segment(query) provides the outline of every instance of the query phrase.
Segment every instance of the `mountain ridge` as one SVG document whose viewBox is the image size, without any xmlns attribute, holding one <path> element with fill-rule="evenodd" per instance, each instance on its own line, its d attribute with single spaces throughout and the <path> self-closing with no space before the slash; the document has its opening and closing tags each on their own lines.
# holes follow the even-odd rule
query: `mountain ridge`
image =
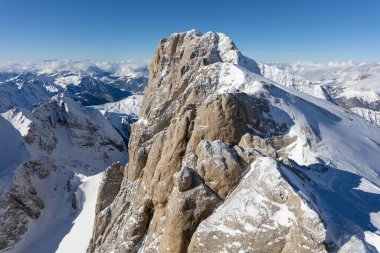
<svg viewBox="0 0 380 253">
<path fill-rule="evenodd" d="M 379 195 L 365 190 L 364 184 L 376 190 L 380 185 L 376 154 L 379 150 L 378 127 L 328 101 L 315 98 L 282 86 L 249 69 L 260 70 L 249 65 L 248 70 L 240 53 L 232 42 L 223 46 L 224 52 L 220 51 L 219 42 L 224 40 L 223 35 L 211 32 L 203 34 L 195 31 L 174 34 L 160 42 L 151 65 L 149 82 L 142 104 L 138 121 L 133 124 L 129 147 L 129 162 L 124 171 L 124 177 L 120 185 L 120 190 L 109 206 L 97 211 L 92 241 L 87 252 L 107 252 L 111 251 L 134 252 L 185 252 L 224 251 L 232 252 L 262 250 L 273 252 L 313 252 L 346 250 L 375 251 L 378 227 L 376 221 L 379 209 Z M 252 213 L 232 211 L 236 200 L 256 211 Z M 245 191 L 254 191 L 261 200 L 258 202 L 246 196 Z M 361 189 L 359 199 L 355 189 Z M 354 215 L 346 211 L 352 207 Z M 266 177 L 273 178 L 269 183 Z"/>
<path fill-rule="evenodd" d="M 9 159 L 1 160 L 0 205 L 0 230 L 0 247 L 2 252 L 70 252 L 74 251 L 101 252 L 253 252 L 377 252 L 380 248 L 380 176 L 378 155 L 380 151 L 380 128 L 349 111 L 350 109 L 376 123 L 376 96 L 356 97 L 362 85 L 354 86 L 358 80 L 371 81 L 364 71 L 363 79 L 352 78 L 343 70 L 337 74 L 346 78 L 326 85 L 320 78 L 310 81 L 295 70 L 290 71 L 282 66 L 257 62 L 243 55 L 227 35 L 213 32 L 203 33 L 193 30 L 183 33 L 176 33 L 160 41 L 149 69 L 149 85 L 147 66 L 85 61 L 51 61 L 17 67 L 0 73 L 0 93 L 5 98 L 18 92 L 13 101 L 0 100 L 0 137 L 11 144 L 0 143 L 0 149 Z M 24 155 L 14 156 L 19 147 Z M 341 102 L 342 94 L 351 100 Z"/>
</svg>

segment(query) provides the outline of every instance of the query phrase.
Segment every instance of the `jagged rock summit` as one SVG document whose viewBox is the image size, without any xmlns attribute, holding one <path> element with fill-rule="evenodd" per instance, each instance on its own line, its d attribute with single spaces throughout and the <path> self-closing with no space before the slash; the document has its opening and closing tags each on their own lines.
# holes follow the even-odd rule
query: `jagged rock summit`
<svg viewBox="0 0 380 253">
<path fill-rule="evenodd" d="M 203 34 L 193 30 L 188 32 L 174 34 L 160 41 L 150 68 L 149 82 L 143 101 L 138 121 L 133 124 L 129 145 L 129 162 L 122 174 L 118 166 L 110 168 L 99 191 L 94 229 L 88 252 L 318 252 L 354 249 L 358 252 L 375 251 L 374 241 L 379 238 L 380 185 L 377 155 L 380 151 L 380 132 L 378 128 L 332 104 L 279 86 L 262 76 L 256 62 L 242 55 L 230 38 L 223 34 L 211 32 Z M 108 181 L 117 190 L 111 190 Z"/>
</svg>

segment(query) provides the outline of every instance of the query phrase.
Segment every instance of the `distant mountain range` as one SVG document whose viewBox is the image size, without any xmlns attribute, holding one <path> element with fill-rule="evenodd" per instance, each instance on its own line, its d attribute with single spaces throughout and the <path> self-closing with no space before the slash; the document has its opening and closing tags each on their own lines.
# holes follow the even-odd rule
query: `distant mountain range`
<svg viewBox="0 0 380 253">
<path fill-rule="evenodd" d="M 0 249 L 11 247 L 22 238 L 12 252 L 56 252 L 59 243 L 67 233 L 68 226 L 73 222 L 78 214 L 86 219 L 87 227 L 87 240 L 90 240 L 96 197 L 96 190 L 99 185 L 100 176 L 107 166 L 117 161 L 124 163 L 128 160 L 127 148 L 131 124 L 136 121 L 142 95 L 148 79 L 148 71 L 146 65 L 141 65 L 131 62 L 113 64 L 85 61 L 42 61 L 25 64 L 0 64 L 0 154 Z M 73 230 L 79 229 L 81 235 L 86 228 L 77 224 Z M 41 238 L 47 238 L 48 243 L 44 245 L 37 244 Z M 82 252 L 86 249 L 88 243 L 85 238 Z M 76 249 L 81 249 L 77 244 Z"/>
<path fill-rule="evenodd" d="M 337 62 L 319 63 L 307 62 L 285 63 L 272 63 L 265 65 L 261 68 L 265 76 L 285 86 L 294 88 L 320 98 L 326 99 L 343 107 L 344 108 L 356 113 L 368 120 L 380 126 L 380 63 L 357 63 L 350 61 L 346 62 Z"/>
<path fill-rule="evenodd" d="M 97 105 L 120 100 L 135 93 L 142 94 L 148 78 L 148 65 L 142 62 L 128 62 L 112 63 L 96 61 L 41 61 L 25 63 L 0 63 L 0 96 L 1 100 L 0 110 L 4 111 L 16 105 L 26 107 L 34 106 L 56 94 L 64 92 L 85 105 Z M 280 84 L 303 92 L 316 97 L 328 100 L 358 114 L 368 120 L 380 126 L 380 63 L 359 63 L 348 61 L 346 62 L 329 62 L 325 63 L 309 62 L 279 63 L 258 63 L 259 71 L 263 76 Z"/>
</svg>

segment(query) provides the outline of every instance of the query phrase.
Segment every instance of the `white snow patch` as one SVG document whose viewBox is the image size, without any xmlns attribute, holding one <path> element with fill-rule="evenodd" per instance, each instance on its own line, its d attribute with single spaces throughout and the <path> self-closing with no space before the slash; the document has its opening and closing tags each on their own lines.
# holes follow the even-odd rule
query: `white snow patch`
<svg viewBox="0 0 380 253">
<path fill-rule="evenodd" d="M 280 225 L 283 226 L 289 226 L 292 224 L 288 221 L 291 220 L 296 220 L 296 219 L 293 213 L 289 211 L 288 207 L 285 205 L 279 205 L 280 209 L 281 210 L 276 211 L 273 216 L 272 219 Z"/>
<path fill-rule="evenodd" d="M 116 102 L 112 102 L 100 105 L 94 106 L 93 107 L 99 110 L 103 115 L 108 112 L 118 113 L 123 115 L 130 114 L 128 115 L 133 114 L 137 115 L 138 114 L 140 110 L 143 97 L 143 95 L 133 95 L 121 100 Z"/>
<path fill-rule="evenodd" d="M 380 212 L 375 213 L 375 212 L 371 213 L 370 214 L 370 218 L 372 223 L 378 230 L 380 233 Z"/>
<path fill-rule="evenodd" d="M 375 247 L 378 252 L 380 252 L 380 235 L 367 231 L 365 231 L 365 234 L 364 232 L 366 242 L 370 244 Z"/>
<path fill-rule="evenodd" d="M 101 177 L 103 173 L 98 174 L 93 176 L 88 177 L 84 177 L 82 183 L 79 187 L 83 193 L 84 200 L 82 209 L 80 213 L 74 221 L 73 226 L 68 234 L 64 237 L 59 246 L 56 252 L 58 253 L 81 252 L 86 252 L 88 245 L 92 235 L 93 225 L 95 218 L 95 209 L 97 197 L 97 194 Z"/>
<path fill-rule="evenodd" d="M 57 182 L 67 180 L 64 171 L 56 172 L 43 181 L 37 179 L 34 183 L 37 187 L 38 194 L 41 196 L 45 204 L 44 208 L 39 219 L 29 221 L 28 231 L 10 252 L 13 253 L 22 253 L 26 252 L 30 253 L 53 252 L 69 253 L 70 252 L 85 252 L 92 235 L 93 224 L 95 216 L 95 207 L 97 194 L 99 183 L 102 173 L 88 177 L 78 174 L 76 180 L 83 180 L 80 184 L 77 193 L 78 199 L 77 203 L 82 207 L 78 216 L 72 222 L 72 212 L 71 203 L 67 195 L 59 195 L 60 189 L 64 187 L 64 184 L 58 185 Z"/>
<path fill-rule="evenodd" d="M 360 185 L 357 187 L 353 188 L 353 189 L 375 194 L 380 194 L 380 188 L 376 186 L 370 182 L 366 179 L 365 178 L 361 178 L 360 181 Z M 380 217 L 379 218 L 380 220 Z"/>
</svg>

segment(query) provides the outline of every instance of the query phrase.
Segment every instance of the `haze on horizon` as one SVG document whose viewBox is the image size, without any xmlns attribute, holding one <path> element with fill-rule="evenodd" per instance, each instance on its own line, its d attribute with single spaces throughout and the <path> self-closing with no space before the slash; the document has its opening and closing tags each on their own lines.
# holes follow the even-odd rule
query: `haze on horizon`
<svg viewBox="0 0 380 253">
<path fill-rule="evenodd" d="M 158 41 L 172 33 L 196 29 L 202 32 L 213 31 L 225 33 L 232 38 L 240 50 L 246 55 L 260 61 L 344 61 L 348 60 L 374 62 L 380 61 L 380 0 L 355 1 L 303 0 L 281 1 L 277 0 L 259 1 L 208 1 L 194 0 L 190 2 L 170 0 L 162 1 L 85 0 L 77 1 L 72 0 L 62 1 L 34 0 L 0 0 L 0 23 L 2 27 L 0 35 L 0 61 L 21 61 L 59 59 L 72 59 L 76 60 L 93 59 L 109 61 L 119 61 L 132 59 L 141 60 L 151 59 Z"/>
</svg>

